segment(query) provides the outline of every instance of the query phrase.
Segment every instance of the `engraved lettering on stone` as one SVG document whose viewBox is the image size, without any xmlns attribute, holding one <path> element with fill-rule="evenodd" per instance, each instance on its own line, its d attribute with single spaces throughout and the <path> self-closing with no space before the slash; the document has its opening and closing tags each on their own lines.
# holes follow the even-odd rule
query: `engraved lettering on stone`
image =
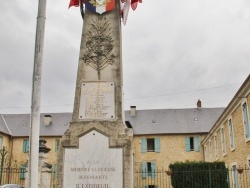
<svg viewBox="0 0 250 188">
<path fill-rule="evenodd" d="M 109 138 L 105 136 L 94 130 L 79 138 L 79 148 L 75 149 L 65 149 L 65 155 L 64 162 L 65 160 L 64 171 L 64 187 L 75 187 L 84 188 L 82 187 L 91 188 L 123 188 L 123 168 L 122 157 L 123 155 L 122 148 L 109 148 Z M 85 146 L 91 143 L 91 147 L 87 147 Z"/>
<path fill-rule="evenodd" d="M 86 54 L 83 56 L 83 60 L 86 65 L 90 66 L 97 71 L 98 75 L 98 80 L 100 80 L 101 74 L 101 70 L 103 69 L 110 64 L 113 64 L 114 60 L 114 56 L 112 52 L 114 47 L 113 42 L 113 40 L 111 36 L 111 29 L 110 24 L 106 18 L 99 18 L 95 20 L 94 20 L 87 34 L 86 50 L 87 50 Z"/>
<path fill-rule="evenodd" d="M 115 118 L 114 113 L 114 83 L 112 82 L 93 82 L 89 83 L 82 83 L 81 96 L 79 114 L 79 119 L 83 119 L 87 120 L 94 119 L 113 119 Z"/>
</svg>

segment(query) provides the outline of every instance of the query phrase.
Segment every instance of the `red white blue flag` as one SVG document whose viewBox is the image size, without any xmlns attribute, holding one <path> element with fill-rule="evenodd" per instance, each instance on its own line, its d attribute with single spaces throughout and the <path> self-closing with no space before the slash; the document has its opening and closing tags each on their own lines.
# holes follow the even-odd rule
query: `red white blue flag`
<svg viewBox="0 0 250 188">
<path fill-rule="evenodd" d="M 124 25 L 126 25 L 126 23 L 130 7 L 130 0 L 122 0 L 121 3 L 121 15 L 123 22 Z"/>
<path fill-rule="evenodd" d="M 138 2 L 141 3 L 142 3 L 142 0 L 131 0 L 131 6 L 134 11 L 137 7 Z"/>
<path fill-rule="evenodd" d="M 86 0 L 86 3 L 85 4 L 87 9 L 94 12 L 101 14 L 105 12 L 113 10 L 115 7 L 115 0 Z"/>
<path fill-rule="evenodd" d="M 94 12 L 101 14 L 105 12 L 113 10 L 115 7 L 115 1 L 117 0 L 82 0 L 82 4 L 83 2 L 86 6 L 86 8 Z M 138 3 L 142 3 L 142 0 L 121 0 L 121 17 L 123 21 L 124 25 L 126 24 L 129 11 L 130 7 L 134 10 L 137 8 Z M 69 7 L 74 6 L 78 7 L 80 2 L 78 1 L 80 0 L 70 0 Z"/>
<path fill-rule="evenodd" d="M 142 3 L 142 0 L 121 0 L 121 17 L 123 21 L 124 25 L 126 24 L 129 11 L 130 7 L 131 5 L 131 7 L 134 11 L 137 7 L 138 2 L 141 3 Z"/>
<path fill-rule="evenodd" d="M 79 0 L 70 0 L 69 7 L 67 8 L 70 8 L 72 6 L 78 7 L 79 5 Z M 85 0 L 82 0 L 82 3 L 85 3 Z"/>
</svg>

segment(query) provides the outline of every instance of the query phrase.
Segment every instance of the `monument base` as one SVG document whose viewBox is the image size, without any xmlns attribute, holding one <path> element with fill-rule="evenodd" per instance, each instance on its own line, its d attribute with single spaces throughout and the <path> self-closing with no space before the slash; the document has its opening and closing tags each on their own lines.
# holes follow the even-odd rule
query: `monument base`
<svg viewBox="0 0 250 188">
<path fill-rule="evenodd" d="M 70 124 L 70 128 L 66 131 L 62 138 L 58 159 L 58 176 L 59 188 L 85 188 L 83 187 L 92 188 L 133 188 L 133 162 L 132 139 L 133 134 L 132 129 L 126 128 L 123 122 L 111 121 L 92 121 L 90 122 L 74 122 Z"/>
</svg>

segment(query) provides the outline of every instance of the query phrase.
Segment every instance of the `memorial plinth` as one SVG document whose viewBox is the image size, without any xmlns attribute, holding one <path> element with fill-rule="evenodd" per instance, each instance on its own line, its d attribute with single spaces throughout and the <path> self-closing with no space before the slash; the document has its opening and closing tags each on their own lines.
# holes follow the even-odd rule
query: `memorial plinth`
<svg viewBox="0 0 250 188">
<path fill-rule="evenodd" d="M 92 187 L 104 187 L 111 188 L 109 187 L 122 188 L 123 186 L 123 167 L 122 152 L 122 148 L 109 148 L 109 138 L 95 130 L 93 130 L 88 133 L 80 138 L 79 139 L 79 149 L 65 149 L 64 168 L 64 187 L 69 187 L 75 184 L 75 187 L 82 187 L 82 185 L 92 185 Z"/>
<path fill-rule="evenodd" d="M 123 114 L 122 70 L 121 51 L 121 34 L 120 11 L 120 0 L 115 0 L 115 8 L 102 14 L 94 13 L 86 9 L 82 35 L 78 68 L 73 115 L 69 129 L 65 132 L 62 138 L 58 158 L 58 176 L 59 188 L 133 188 L 133 162 L 132 139 L 133 134 L 132 129 L 126 127 L 124 123 Z"/>
</svg>

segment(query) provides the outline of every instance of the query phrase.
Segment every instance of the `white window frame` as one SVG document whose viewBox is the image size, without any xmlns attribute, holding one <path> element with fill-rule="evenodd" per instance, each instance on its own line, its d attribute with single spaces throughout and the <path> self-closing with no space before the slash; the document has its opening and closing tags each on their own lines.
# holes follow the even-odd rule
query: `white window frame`
<svg viewBox="0 0 250 188">
<path fill-rule="evenodd" d="M 228 130 L 230 131 L 228 131 L 230 143 L 230 147 L 231 151 L 234 151 L 235 150 L 235 146 L 234 131 L 234 125 L 232 119 L 232 118 L 231 116 L 228 120 Z M 230 120 L 231 121 L 232 131 L 230 128 Z M 232 140 L 233 142 L 233 148 L 232 145 Z"/>
<path fill-rule="evenodd" d="M 205 162 L 207 159 L 207 146 L 206 145 L 208 144 L 204 144 L 204 154 Z"/>
<path fill-rule="evenodd" d="M 209 140 L 209 159 L 212 163 L 212 147 L 211 140 Z"/>
<path fill-rule="evenodd" d="M 214 134 L 214 141 L 215 153 L 215 157 L 217 161 L 219 157 L 218 155 L 219 151 L 218 153 L 218 139 L 217 134 Z"/>
<path fill-rule="evenodd" d="M 223 125 L 220 129 L 221 136 L 221 140 L 222 152 L 223 156 L 226 156 L 226 142 L 225 133 L 225 129 Z"/>
<path fill-rule="evenodd" d="M 245 142 L 246 142 L 250 141 L 250 135 L 247 139 L 246 136 L 246 128 L 244 120 L 243 106 L 246 102 L 246 107 L 248 114 L 247 119 L 248 117 L 249 126 L 248 124 L 250 130 L 250 122 L 249 111 L 248 104 L 246 99 L 244 99 L 241 104 L 242 119 L 243 123 L 244 130 L 244 134 Z"/>
<path fill-rule="evenodd" d="M 233 166 L 236 166 L 236 169 L 238 168 L 238 166 L 236 162 L 232 162 L 234 163 L 231 163 L 232 175 L 231 173 L 232 177 L 233 186 L 234 188 L 235 181 L 234 177 L 234 173 Z M 238 180 L 239 180 L 239 176 L 237 170 L 236 170 L 237 178 L 238 176 L 237 183 L 237 185 L 239 185 L 239 181 Z M 240 186 L 236 187 L 237 188 Z"/>
</svg>

